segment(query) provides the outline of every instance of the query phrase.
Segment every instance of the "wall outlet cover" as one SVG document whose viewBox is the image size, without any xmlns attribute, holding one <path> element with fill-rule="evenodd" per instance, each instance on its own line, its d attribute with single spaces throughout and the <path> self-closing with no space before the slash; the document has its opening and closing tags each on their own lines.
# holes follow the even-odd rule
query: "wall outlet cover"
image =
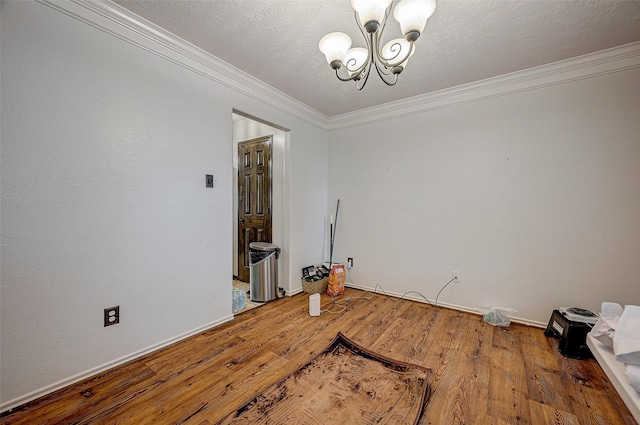
<svg viewBox="0 0 640 425">
<path fill-rule="evenodd" d="M 116 307 L 105 308 L 104 311 L 104 327 L 114 325 L 119 323 L 119 306 L 114 306 Z"/>
</svg>

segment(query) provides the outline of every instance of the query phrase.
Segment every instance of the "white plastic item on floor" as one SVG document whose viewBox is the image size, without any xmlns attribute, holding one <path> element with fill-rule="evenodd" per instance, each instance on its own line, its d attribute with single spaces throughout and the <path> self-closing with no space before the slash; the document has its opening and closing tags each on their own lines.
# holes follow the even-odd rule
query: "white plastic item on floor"
<svg viewBox="0 0 640 425">
<path fill-rule="evenodd" d="M 320 314 L 320 294 L 316 293 L 309 296 L 309 312 L 310 316 L 319 316 Z"/>
</svg>

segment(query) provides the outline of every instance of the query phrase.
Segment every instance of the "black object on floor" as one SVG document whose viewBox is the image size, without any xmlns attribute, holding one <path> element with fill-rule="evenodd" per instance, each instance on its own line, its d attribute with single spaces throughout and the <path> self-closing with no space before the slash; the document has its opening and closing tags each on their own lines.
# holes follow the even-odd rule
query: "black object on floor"
<svg viewBox="0 0 640 425">
<path fill-rule="evenodd" d="M 554 310 L 551 317 L 545 332 L 545 336 L 554 336 L 560 338 L 559 351 L 564 356 L 577 359 L 591 358 L 592 355 L 586 343 L 586 334 L 591 331 L 592 325 L 586 323 L 571 321 L 558 310 Z"/>
</svg>

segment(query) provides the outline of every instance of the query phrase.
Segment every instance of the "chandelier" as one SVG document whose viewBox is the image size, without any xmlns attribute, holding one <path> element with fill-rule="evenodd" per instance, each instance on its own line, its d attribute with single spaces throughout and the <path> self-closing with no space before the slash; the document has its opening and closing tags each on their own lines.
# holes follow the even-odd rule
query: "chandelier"
<svg viewBox="0 0 640 425">
<path fill-rule="evenodd" d="M 433 13 L 436 7 L 435 0 L 402 0 L 394 7 L 393 16 L 400 25 L 404 38 L 397 38 L 390 41 L 380 48 L 381 38 L 394 0 L 351 0 L 351 5 L 354 10 L 354 16 L 357 24 L 366 41 L 367 48 L 357 47 L 351 48 L 351 39 L 346 33 L 334 32 L 326 35 L 319 42 L 319 50 L 325 54 L 327 62 L 336 73 L 337 78 L 342 81 L 355 81 L 358 91 L 363 89 L 367 81 L 373 66 L 380 77 L 387 85 L 392 86 L 397 83 L 398 77 L 405 67 L 409 58 L 413 55 L 415 48 L 414 44 L 423 31 L 427 20 Z M 347 71 L 340 71 L 344 67 Z"/>
</svg>

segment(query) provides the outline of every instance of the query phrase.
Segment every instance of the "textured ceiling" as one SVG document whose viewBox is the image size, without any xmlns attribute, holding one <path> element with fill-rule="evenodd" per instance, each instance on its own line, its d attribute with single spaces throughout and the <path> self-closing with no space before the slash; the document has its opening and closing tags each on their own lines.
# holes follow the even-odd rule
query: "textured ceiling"
<svg viewBox="0 0 640 425">
<path fill-rule="evenodd" d="M 364 41 L 355 24 L 349 0 L 117 0 L 125 8 L 328 116 L 332 116 L 435 91 L 606 49 L 640 40 L 640 1 L 602 0 L 437 0 L 437 7 L 417 45 L 417 49 L 396 86 L 388 87 L 376 75 L 372 75 L 364 89 L 357 92 L 354 83 L 338 81 L 317 46 L 320 38 L 328 32 L 343 31 L 352 37 L 354 46 L 364 46 Z M 386 28 L 385 40 L 401 36 L 399 26 L 391 17 Z"/>
</svg>

